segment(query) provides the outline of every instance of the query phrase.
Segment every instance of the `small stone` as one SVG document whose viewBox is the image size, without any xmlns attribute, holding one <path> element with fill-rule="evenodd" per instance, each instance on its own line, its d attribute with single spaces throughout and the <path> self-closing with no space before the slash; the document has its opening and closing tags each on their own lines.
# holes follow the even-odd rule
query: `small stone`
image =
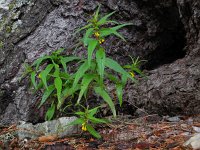
<svg viewBox="0 0 200 150">
<path fill-rule="evenodd" d="M 185 146 L 190 146 L 195 150 L 196 150 L 200 149 L 200 134 L 197 134 L 192 137 L 182 145 L 184 146 L 187 147 Z"/>
<path fill-rule="evenodd" d="M 176 116 L 172 117 L 166 118 L 167 121 L 174 122 L 179 122 L 181 120 L 179 116 Z"/>
<path fill-rule="evenodd" d="M 193 130 L 196 132 L 200 133 L 200 127 L 192 126 Z"/>
</svg>

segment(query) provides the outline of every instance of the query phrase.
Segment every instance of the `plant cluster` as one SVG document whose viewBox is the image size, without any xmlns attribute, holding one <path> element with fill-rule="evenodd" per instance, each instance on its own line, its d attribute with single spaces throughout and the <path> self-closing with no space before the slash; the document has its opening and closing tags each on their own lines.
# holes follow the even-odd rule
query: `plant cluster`
<svg viewBox="0 0 200 150">
<path fill-rule="evenodd" d="M 69 125 L 78 124 L 82 125 L 82 131 L 88 131 L 97 138 L 101 137 L 98 132 L 94 129 L 94 125 L 100 123 L 108 123 L 105 119 L 95 117 L 100 107 L 101 109 L 101 104 L 106 104 L 110 109 L 114 117 L 116 117 L 116 111 L 115 104 L 112 99 L 105 81 L 108 80 L 112 82 L 115 86 L 115 93 L 119 101 L 120 106 L 122 105 L 123 89 L 128 79 L 136 82 L 134 71 L 140 74 L 142 74 L 137 63 L 131 65 L 127 65 L 123 67 L 114 60 L 106 56 L 106 50 L 103 45 L 107 36 L 114 35 L 125 41 L 124 37 L 117 31 L 125 26 L 130 25 L 130 23 L 120 24 L 108 18 L 114 14 L 113 12 L 99 19 L 99 7 L 90 21 L 88 21 L 88 24 L 77 31 L 78 32 L 86 31 L 81 41 L 83 44 L 82 48 L 87 50 L 87 58 L 82 57 L 61 55 L 64 49 L 57 50 L 50 55 L 39 58 L 33 64 L 27 68 L 32 84 L 36 91 L 40 89 L 43 93 L 39 106 L 40 107 L 46 103 L 48 103 L 49 107 L 45 117 L 47 121 L 53 118 L 56 111 L 62 111 L 70 107 L 77 107 L 75 114 L 80 117 Z M 92 108 L 87 100 L 91 93 L 102 98 L 102 103 L 98 106 Z M 73 65 L 76 66 L 71 73 L 69 70 L 69 66 Z M 67 101 L 72 101 L 76 103 L 70 103 L 66 105 Z"/>
</svg>

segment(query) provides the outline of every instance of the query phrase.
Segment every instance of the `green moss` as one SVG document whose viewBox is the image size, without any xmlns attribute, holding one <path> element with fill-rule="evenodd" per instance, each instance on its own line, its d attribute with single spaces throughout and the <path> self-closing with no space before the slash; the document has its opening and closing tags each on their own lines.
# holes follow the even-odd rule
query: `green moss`
<svg viewBox="0 0 200 150">
<path fill-rule="evenodd" d="M 10 26 L 6 26 L 6 33 L 11 33 L 12 29 Z"/>
<path fill-rule="evenodd" d="M 12 11 L 15 6 L 15 3 L 11 3 L 7 6 L 9 7 L 9 12 L 11 9 Z"/>
<path fill-rule="evenodd" d="M 3 41 L 0 41 L 0 49 L 2 49 L 4 45 Z"/>
</svg>

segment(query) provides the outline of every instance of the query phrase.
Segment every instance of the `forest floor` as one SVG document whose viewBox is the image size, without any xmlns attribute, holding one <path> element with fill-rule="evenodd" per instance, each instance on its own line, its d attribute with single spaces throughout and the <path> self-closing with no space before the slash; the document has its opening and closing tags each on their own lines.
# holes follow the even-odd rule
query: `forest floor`
<svg viewBox="0 0 200 150">
<path fill-rule="evenodd" d="M 137 118 L 133 118 L 132 116 L 119 116 L 117 119 L 113 120 L 112 124 L 100 126 L 100 124 L 97 128 L 98 132 L 102 135 L 102 139 L 96 139 L 92 137 L 86 132 L 75 135 L 71 137 L 67 137 L 62 139 L 58 139 L 54 137 L 43 138 L 39 138 L 35 140 L 30 140 L 26 139 L 21 141 L 15 137 L 10 141 L 6 143 L 0 142 L 0 150 L 8 149 L 11 150 L 30 150 L 28 149 L 38 150 L 42 149 L 49 150 L 91 150 L 95 149 L 104 150 L 147 150 L 145 149 L 154 150 L 179 150 L 192 149 L 182 146 L 192 135 L 196 133 L 200 133 L 200 116 L 187 117 L 183 116 L 169 117 L 161 117 L 155 114 Z M 0 135 L 16 130 L 16 126 L 15 125 L 3 128 L 0 129 Z"/>
</svg>

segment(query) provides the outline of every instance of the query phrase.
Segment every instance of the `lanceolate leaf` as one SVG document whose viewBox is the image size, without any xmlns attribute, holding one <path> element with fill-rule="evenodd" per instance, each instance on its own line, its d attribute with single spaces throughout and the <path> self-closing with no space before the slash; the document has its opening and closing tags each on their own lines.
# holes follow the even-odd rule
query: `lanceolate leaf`
<svg viewBox="0 0 200 150">
<path fill-rule="evenodd" d="M 124 27 L 130 25 L 134 25 L 131 23 L 124 23 L 126 24 L 122 24 L 111 28 L 111 29 L 116 31 Z"/>
<path fill-rule="evenodd" d="M 87 129 L 90 133 L 91 134 L 95 137 L 99 139 L 100 137 L 101 139 L 101 136 L 91 125 L 87 124 L 86 127 Z"/>
<path fill-rule="evenodd" d="M 65 72 L 67 73 L 67 66 L 63 59 L 63 56 L 62 58 L 61 56 L 60 61 L 63 67 Z"/>
<path fill-rule="evenodd" d="M 54 69 L 55 67 L 54 75 L 55 77 L 59 77 L 60 76 L 59 73 L 60 75 L 60 70 L 59 65 L 54 63 Z"/>
<path fill-rule="evenodd" d="M 86 32 L 86 33 L 83 40 L 84 46 L 87 46 L 90 38 L 89 38 L 92 34 L 94 30 L 94 28 L 89 28 Z"/>
<path fill-rule="evenodd" d="M 35 79 L 36 74 L 34 70 L 31 74 L 31 81 L 35 89 L 37 89 L 37 85 Z"/>
<path fill-rule="evenodd" d="M 100 87 L 96 87 L 95 90 L 96 93 L 101 96 L 104 100 L 109 106 L 110 107 L 114 117 L 116 117 L 116 111 L 115 106 L 112 100 L 106 91 Z"/>
<path fill-rule="evenodd" d="M 109 35 L 113 34 L 114 30 L 113 30 L 109 28 L 104 28 L 100 30 L 100 35 L 101 37 L 105 37 Z"/>
<path fill-rule="evenodd" d="M 88 116 L 88 119 L 93 123 L 97 123 L 95 124 L 102 123 L 107 123 L 107 121 L 103 119 L 92 117 L 94 116 Z"/>
<path fill-rule="evenodd" d="M 81 59 L 79 57 L 71 56 L 68 57 L 63 57 L 62 60 L 66 63 L 73 61 Z"/>
<path fill-rule="evenodd" d="M 96 12 L 95 13 L 94 18 L 97 22 L 98 19 L 100 7 L 100 5 L 99 5 Z"/>
<path fill-rule="evenodd" d="M 116 31 L 114 29 L 113 34 L 120 38 L 124 41 L 126 41 L 124 37 Z"/>
<path fill-rule="evenodd" d="M 79 32 L 92 26 L 92 23 L 89 24 L 77 30 L 74 34 L 77 34 Z"/>
<path fill-rule="evenodd" d="M 80 79 L 81 78 L 82 78 L 85 73 L 89 68 L 88 61 L 85 61 L 80 67 L 76 73 L 73 85 L 73 90 L 75 88 L 78 83 Z"/>
<path fill-rule="evenodd" d="M 49 64 L 45 69 L 46 70 L 44 70 L 38 75 L 40 76 L 43 83 L 46 88 L 47 90 L 48 88 L 47 83 L 46 78 L 47 80 L 47 75 L 50 73 L 54 66 L 53 64 Z"/>
<path fill-rule="evenodd" d="M 57 92 L 58 104 L 58 108 L 60 108 L 61 103 L 61 99 L 62 85 L 62 81 L 60 77 L 56 77 L 54 81 L 54 84 L 56 88 Z"/>
<path fill-rule="evenodd" d="M 108 14 L 100 19 L 97 23 L 97 25 L 103 25 L 103 24 L 107 23 L 107 19 L 115 13 L 115 11 L 113 12 Z"/>
<path fill-rule="evenodd" d="M 95 49 L 98 43 L 98 41 L 93 39 L 89 41 L 88 46 L 88 60 L 89 66 L 91 64 L 92 56 L 93 52 Z"/>
<path fill-rule="evenodd" d="M 78 103 L 79 103 L 84 93 L 88 88 L 89 85 L 94 78 L 96 76 L 92 74 L 88 74 L 84 75 L 84 76 L 82 80 L 81 86 L 81 90 L 79 94 L 79 96 L 77 102 Z"/>
<path fill-rule="evenodd" d="M 100 35 L 101 37 L 105 37 L 109 35 L 113 34 L 117 36 L 123 40 L 125 41 L 124 37 L 121 35 L 115 30 L 111 28 L 104 28 L 106 29 L 101 29 L 100 31 Z"/>
<path fill-rule="evenodd" d="M 105 52 L 103 48 L 100 48 L 96 53 L 96 59 L 98 67 L 98 72 L 101 78 L 102 83 L 103 82 L 103 78 L 105 65 Z"/>
<path fill-rule="evenodd" d="M 67 71 L 67 65 L 66 64 L 72 61 L 73 61 L 81 59 L 78 57 L 71 56 L 67 57 L 60 57 L 60 61 L 65 71 L 66 73 Z"/>
<path fill-rule="evenodd" d="M 53 102 L 50 108 L 49 108 L 45 116 L 45 120 L 51 120 L 52 119 L 55 112 L 55 104 Z"/>
<path fill-rule="evenodd" d="M 99 107 L 95 107 L 95 108 L 89 110 L 88 112 L 90 116 L 94 116 L 94 114 L 96 114 Z"/>
<path fill-rule="evenodd" d="M 121 65 L 119 65 L 116 61 L 112 60 L 114 59 L 106 58 L 105 64 L 108 68 L 112 69 L 117 72 L 130 78 L 135 82 L 137 82 L 132 76 L 121 67 Z"/>
<path fill-rule="evenodd" d="M 50 95 L 51 95 L 55 88 L 54 85 L 50 85 L 48 89 L 47 91 L 47 89 L 45 90 L 43 95 L 42 98 L 41 102 L 40 103 L 39 108 L 44 104 Z"/>
<path fill-rule="evenodd" d="M 48 56 L 44 56 L 40 58 L 39 58 L 33 62 L 35 63 L 32 64 L 32 66 L 36 66 L 36 70 L 38 70 L 39 66 L 42 62 L 43 61 L 47 59 L 50 59 L 52 57 Z"/>
<path fill-rule="evenodd" d="M 119 100 L 119 103 L 121 107 L 123 100 L 122 102 L 123 94 L 123 86 L 120 84 L 116 84 L 116 93 Z"/>
<path fill-rule="evenodd" d="M 80 125 L 84 123 L 84 119 L 80 118 L 79 118 L 74 121 L 66 125 L 67 126 L 76 125 Z"/>
</svg>

